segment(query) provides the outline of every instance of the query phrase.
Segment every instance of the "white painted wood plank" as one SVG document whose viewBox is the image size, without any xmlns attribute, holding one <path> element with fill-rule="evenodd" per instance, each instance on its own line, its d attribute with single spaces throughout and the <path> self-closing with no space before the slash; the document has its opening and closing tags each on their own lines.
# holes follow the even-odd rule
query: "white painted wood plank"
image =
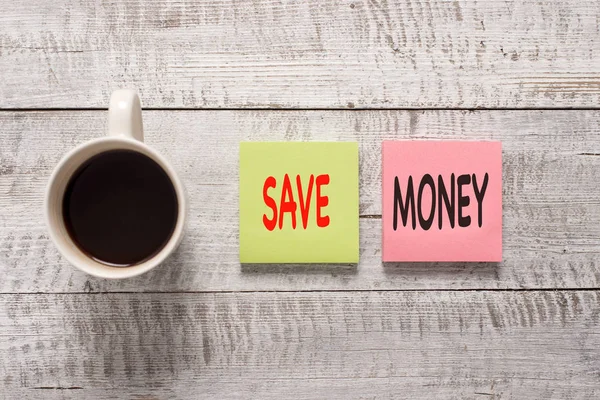
<svg viewBox="0 0 600 400">
<path fill-rule="evenodd" d="M 416 399 L 449 398 L 463 399 L 492 398 L 547 399 L 599 398 L 600 394 L 600 337 L 598 333 L 600 299 L 598 291 L 468 292 L 424 292 L 260 293 L 200 294 L 0 295 L 0 327 L 3 339 L 0 343 L 0 392 L 10 398 L 115 398 L 173 399 L 204 398 L 232 399 L 249 398 L 272 399 L 290 398 L 309 399 L 407 398 Z"/>
<path fill-rule="evenodd" d="M 271 108 L 434 107 L 597 107 L 600 101 L 600 5 L 597 0 L 532 1 L 420 0 L 329 0 L 236 2 L 232 0 L 99 2 L 92 0 L 74 2 L 65 0 L 19 2 L 0 0 L 0 107 L 106 107 L 112 89 L 137 86 L 147 107 L 267 107 Z"/>
<path fill-rule="evenodd" d="M 186 236 L 179 250 L 165 265 L 141 277 L 121 282 L 93 279 L 71 267 L 60 257 L 48 238 L 42 217 L 43 192 L 49 174 L 64 152 L 77 144 L 103 134 L 106 115 L 104 111 L 66 112 L 0 112 L 0 279 L 0 292 L 165 291 L 355 290 L 386 289 L 585 288 L 599 287 L 600 187 L 597 180 L 600 175 L 600 111 L 413 111 L 158 111 L 144 112 L 147 142 L 168 157 L 179 171 L 189 194 L 189 224 Z M 502 141 L 504 164 L 504 262 L 500 264 L 381 264 L 381 141 L 385 139 L 410 139 L 490 139 Z M 361 256 L 359 266 L 304 265 L 240 266 L 238 258 L 238 146 L 242 140 L 323 140 L 358 141 L 360 146 L 360 170 Z"/>
</svg>

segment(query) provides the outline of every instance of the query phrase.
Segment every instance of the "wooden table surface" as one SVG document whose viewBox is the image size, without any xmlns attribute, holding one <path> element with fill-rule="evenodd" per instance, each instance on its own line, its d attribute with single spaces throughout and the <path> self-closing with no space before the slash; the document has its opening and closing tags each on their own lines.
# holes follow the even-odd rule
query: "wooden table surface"
<svg viewBox="0 0 600 400">
<path fill-rule="evenodd" d="M 599 398 L 600 392 L 600 5 L 599 0 L 313 0 L 93 1 L 0 1 L 0 399 L 286 399 L 420 399 Z M 180 173 L 190 199 L 189 225 L 182 246 L 164 265 L 141 277 L 120 282 L 93 278 L 71 267 L 51 244 L 42 217 L 43 192 L 50 172 L 68 148 L 105 134 L 106 109 L 112 89 L 136 87 L 143 101 L 146 141 L 168 157 Z M 238 261 L 238 143 L 243 140 L 358 141 L 360 148 L 360 263 L 356 265 L 241 265 Z M 503 142 L 503 263 L 381 263 L 381 141 L 385 139 L 491 139 Z"/>
</svg>

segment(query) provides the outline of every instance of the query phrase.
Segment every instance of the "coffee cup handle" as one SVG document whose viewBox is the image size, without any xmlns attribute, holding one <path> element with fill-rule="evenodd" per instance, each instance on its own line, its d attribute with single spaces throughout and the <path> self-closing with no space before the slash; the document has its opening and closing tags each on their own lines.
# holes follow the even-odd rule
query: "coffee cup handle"
<svg viewBox="0 0 600 400">
<path fill-rule="evenodd" d="M 115 136 L 132 138 L 143 142 L 143 129 L 140 99 L 135 90 L 127 89 L 121 89 L 113 92 L 111 96 L 108 113 L 108 136 Z"/>
</svg>

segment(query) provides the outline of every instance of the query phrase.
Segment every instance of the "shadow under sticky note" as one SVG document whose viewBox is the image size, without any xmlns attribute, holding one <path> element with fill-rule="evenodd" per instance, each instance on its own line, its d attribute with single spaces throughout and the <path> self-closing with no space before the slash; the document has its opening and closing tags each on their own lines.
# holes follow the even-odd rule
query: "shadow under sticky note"
<svg viewBox="0 0 600 400">
<path fill-rule="evenodd" d="M 242 142 L 240 148 L 240 263 L 357 263 L 359 258 L 359 233 L 358 144 L 350 142 Z"/>
<path fill-rule="evenodd" d="M 501 142 L 384 141 L 382 148 L 383 170 L 382 206 L 383 244 L 383 262 L 397 261 L 496 262 L 502 261 L 502 155 Z"/>
</svg>

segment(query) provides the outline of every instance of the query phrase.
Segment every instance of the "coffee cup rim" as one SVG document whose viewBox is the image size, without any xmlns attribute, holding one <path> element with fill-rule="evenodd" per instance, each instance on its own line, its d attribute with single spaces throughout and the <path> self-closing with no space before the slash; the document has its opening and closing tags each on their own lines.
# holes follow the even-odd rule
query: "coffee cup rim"
<svg viewBox="0 0 600 400">
<path fill-rule="evenodd" d="M 122 279 L 137 276 L 149 271 L 163 262 L 177 247 L 182 239 L 187 211 L 186 197 L 183 186 L 176 172 L 170 163 L 154 149 L 141 141 L 124 136 L 109 136 L 90 140 L 75 147 L 65 154 L 53 171 L 46 187 L 44 202 L 44 218 L 52 241 L 66 260 L 75 267 L 93 276 L 110 279 Z M 176 225 L 170 238 L 160 251 L 150 258 L 136 265 L 125 267 L 111 266 L 97 261 L 87 255 L 77 246 L 66 232 L 62 215 L 62 201 L 66 185 L 64 181 L 68 182 L 74 173 L 81 165 L 94 156 L 110 150 L 131 150 L 136 151 L 149 157 L 159 164 L 169 177 L 175 190 L 178 203 L 178 212 Z M 77 163 L 74 159 L 90 148 L 92 153 L 83 156 Z M 59 207 L 59 218 L 56 217 L 58 203 Z M 59 184 L 63 185 L 63 189 L 56 189 Z M 60 183 L 61 174 L 65 175 Z"/>
</svg>

